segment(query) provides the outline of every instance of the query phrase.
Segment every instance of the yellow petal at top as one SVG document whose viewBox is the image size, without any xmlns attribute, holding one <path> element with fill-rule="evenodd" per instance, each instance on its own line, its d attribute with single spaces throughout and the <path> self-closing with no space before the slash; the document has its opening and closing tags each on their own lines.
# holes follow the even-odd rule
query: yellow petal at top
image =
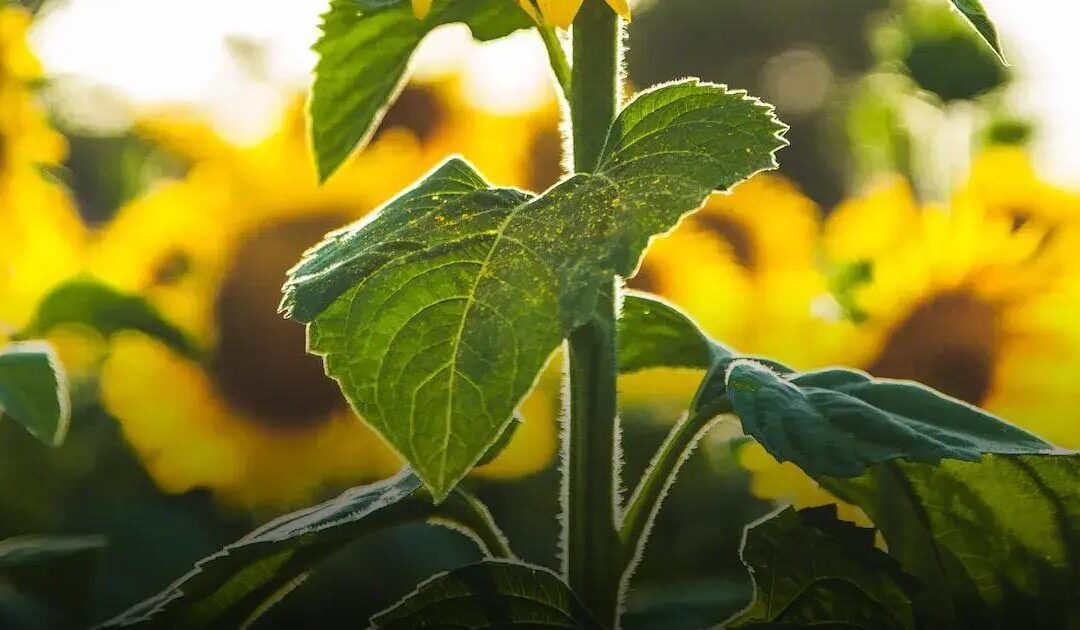
<svg viewBox="0 0 1080 630">
<path fill-rule="evenodd" d="M 628 22 L 631 20 L 631 12 L 627 0 L 606 0 L 608 5 L 621 17 Z"/>
<path fill-rule="evenodd" d="M 432 0 L 411 0 L 413 12 L 417 19 L 422 20 L 429 14 L 432 4 Z"/>
<path fill-rule="evenodd" d="M 24 81 L 38 78 L 41 72 L 40 64 L 27 45 L 26 33 L 30 25 L 30 14 L 22 8 L 11 6 L 9 7 L 0 7 L 0 81 L 12 78 Z"/>
<path fill-rule="evenodd" d="M 540 24 L 545 24 L 565 29 L 571 26 L 584 0 L 518 0 L 519 5 L 535 21 Z M 632 18 L 627 0 L 606 0 L 607 4 L 621 17 L 628 21 Z"/>
</svg>

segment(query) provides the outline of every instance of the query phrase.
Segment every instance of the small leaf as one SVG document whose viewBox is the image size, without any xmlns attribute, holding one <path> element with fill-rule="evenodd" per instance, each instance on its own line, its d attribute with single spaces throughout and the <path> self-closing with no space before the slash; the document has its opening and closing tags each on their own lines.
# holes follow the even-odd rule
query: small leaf
<svg viewBox="0 0 1080 630">
<path fill-rule="evenodd" d="M 194 569 L 160 594 L 139 604 L 106 623 L 103 627 L 172 627 L 189 629 L 202 628 L 239 627 L 258 613 L 266 602 L 273 600 L 289 588 L 315 564 L 350 542 L 373 532 L 405 521 L 425 519 L 435 512 L 417 477 L 405 471 L 386 481 L 349 490 L 332 500 L 279 518 L 196 564 Z"/>
<path fill-rule="evenodd" d="M 387 610 L 371 618 L 371 628 L 386 630 L 408 630 L 426 627 L 447 627 L 481 629 L 525 628 L 567 628 L 600 630 L 600 626 L 562 580 L 550 570 L 517 562 L 489 560 L 436 576 L 421 584 L 415 591 Z"/>
<path fill-rule="evenodd" d="M 42 300 L 32 321 L 21 336 L 45 336 L 55 327 L 68 324 L 80 324 L 91 328 L 105 336 L 110 336 L 124 330 L 138 331 L 161 340 L 177 351 L 188 356 L 196 356 L 197 352 L 192 343 L 184 333 L 163 318 L 158 311 L 142 297 L 123 293 L 94 280 L 82 278 L 66 282 L 56 287 Z"/>
<path fill-rule="evenodd" d="M 619 368 L 621 372 L 628 373 L 654 367 L 707 369 L 716 361 L 731 356 L 730 351 L 711 340 L 685 313 L 657 296 L 635 291 L 628 291 L 623 294 L 624 298 L 619 320 L 618 347 Z"/>
<path fill-rule="evenodd" d="M 10 583 L 22 596 L 27 596 L 53 610 L 61 610 L 72 616 L 79 616 L 85 613 L 91 592 L 91 588 L 100 554 L 105 545 L 105 540 L 97 536 L 23 536 L 0 541 L 0 582 Z"/>
<path fill-rule="evenodd" d="M 70 404 L 64 371 L 50 346 L 41 342 L 19 342 L 0 349 L 0 417 L 9 417 L 19 423 L 38 439 L 51 446 L 59 446 L 66 436 L 70 418 Z"/>
<path fill-rule="evenodd" d="M 823 486 L 841 498 L 862 508 L 881 532 L 892 556 L 898 559 L 905 570 L 920 579 L 925 587 L 915 600 L 922 627 L 981 628 L 1080 628 L 1080 455 L 1062 455 L 1006 457 L 990 455 L 980 463 L 945 461 L 936 466 L 899 462 L 875 466 L 860 478 L 820 480 Z"/>
<path fill-rule="evenodd" d="M 965 403 L 911 382 L 874 379 L 859 371 L 835 369 L 783 377 L 752 361 L 736 361 L 727 369 L 726 393 L 746 432 L 779 461 L 791 461 L 812 476 L 854 477 L 863 473 L 871 465 L 899 458 L 917 462 L 936 463 L 944 459 L 977 461 L 986 453 L 1017 455 L 1054 452 L 1056 448 L 1037 437 Z"/>
<path fill-rule="evenodd" d="M 987 13 L 980 0 L 951 0 L 954 6 L 960 11 L 1004 63 L 1006 59 L 1002 49 L 996 28 Z"/>
<path fill-rule="evenodd" d="M 750 570 L 755 584 L 754 599 L 748 607 L 726 622 L 723 627 L 804 627 L 829 624 L 871 630 L 913 628 L 914 621 L 909 592 L 916 588 L 915 580 L 900 571 L 899 564 L 874 546 L 874 532 L 836 519 L 835 505 L 799 511 L 787 508 L 747 528 L 741 553 L 742 560 Z"/>
<path fill-rule="evenodd" d="M 402 0 L 333 0 L 323 19 L 321 36 L 313 48 L 319 55 L 310 101 L 311 131 L 320 180 L 325 181 L 357 147 L 363 145 L 371 136 L 388 106 L 402 86 L 410 58 L 427 33 L 441 25 L 460 21 L 470 26 L 475 38 L 482 40 L 494 39 L 532 25 L 527 16 L 514 2 L 498 0 L 436 0 L 425 20 L 416 20 L 409 3 Z"/>
<path fill-rule="evenodd" d="M 532 386 L 541 367 L 562 340 L 591 316 L 599 292 L 613 275 L 632 275 L 651 237 L 671 229 L 685 214 L 697 208 L 714 189 L 723 189 L 760 170 L 776 166 L 773 154 L 783 143 L 780 124 L 768 106 L 724 87 L 685 81 L 642 93 L 615 120 L 597 174 L 577 174 L 537 198 L 509 189 L 491 189 L 466 162 L 453 158 L 371 217 L 330 235 L 292 270 L 284 289 L 283 313 L 309 323 L 309 348 L 324 357 L 327 369 L 356 409 L 410 464 L 439 501 L 472 468 L 503 431 L 518 403 Z"/>
</svg>

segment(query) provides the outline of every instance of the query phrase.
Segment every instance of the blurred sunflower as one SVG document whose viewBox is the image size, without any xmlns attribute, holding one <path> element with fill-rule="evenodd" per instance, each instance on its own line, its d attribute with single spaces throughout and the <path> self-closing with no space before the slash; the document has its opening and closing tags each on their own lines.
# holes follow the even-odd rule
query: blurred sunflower
<svg viewBox="0 0 1080 630">
<path fill-rule="evenodd" d="M 1080 327 L 1073 316 L 1080 304 L 1080 280 L 1074 254 L 1077 245 L 1075 196 L 1049 187 L 1030 174 L 1018 169 L 1017 154 L 996 153 L 979 160 L 971 180 L 959 188 L 949 207 L 918 208 L 905 182 L 895 181 L 836 209 L 825 224 L 823 244 L 827 259 L 841 263 L 868 262 L 874 277 L 858 291 L 857 300 L 864 317 L 859 325 L 846 327 L 846 341 L 833 345 L 830 359 L 811 358 L 818 367 L 833 363 L 858 366 L 877 376 L 915 380 L 984 408 L 1067 448 L 1080 448 L 1080 421 L 1075 416 L 1080 400 L 1074 377 L 1080 370 Z M 739 460 L 754 474 L 752 491 L 765 498 L 791 497 L 801 506 L 833 501 L 793 464 L 779 465 L 756 444 L 742 449 Z M 774 356 L 795 363 L 806 363 L 802 346 Z M 1010 182 L 996 181 L 993 170 L 1009 165 L 998 177 L 1016 177 Z M 807 345 L 817 345 L 815 337 L 807 337 Z"/>
<path fill-rule="evenodd" d="M 808 305 L 829 290 L 828 278 L 815 262 L 819 227 L 817 206 L 786 179 L 775 175 L 759 175 L 739 185 L 731 194 L 715 194 L 701 210 L 687 218 L 673 232 L 653 242 L 637 274 L 629 282 L 629 286 L 661 295 L 689 312 L 710 336 L 743 352 L 773 356 L 792 355 L 791 346 L 804 346 L 808 333 L 837 336 L 835 332 L 824 330 Z M 686 406 L 702 375 L 692 370 L 657 369 L 626 376 L 620 380 L 625 404 Z M 799 367 L 815 363 L 815 356 L 809 351 L 795 362 Z M 818 341 L 826 348 L 824 336 Z"/>
<path fill-rule="evenodd" d="M 0 7 L 0 297 L 0 339 L 26 324 L 40 298 L 79 267 L 86 233 L 75 208 L 65 189 L 44 174 L 44 170 L 60 163 L 66 155 L 65 139 L 50 127 L 44 113 L 35 102 L 31 85 L 41 77 L 41 68 L 26 44 L 26 32 L 30 22 L 30 15 L 19 7 Z"/>
<path fill-rule="evenodd" d="M 554 164 L 538 165 L 533 147 L 555 131 L 555 107 L 516 115 L 496 114 L 466 106 L 451 79 L 408 87 L 388 113 L 372 144 L 324 185 L 319 187 L 305 139 L 305 115 L 299 106 L 285 113 L 280 130 L 255 146 L 230 145 L 197 121 L 174 115 L 150 116 L 141 123 L 141 132 L 191 163 L 185 179 L 165 184 L 120 210 L 92 247 L 92 273 L 119 288 L 143 294 L 209 351 L 200 363 L 146 337 L 134 334 L 117 337 L 102 372 L 102 398 L 160 486 L 173 493 L 206 486 L 230 502 L 246 505 L 299 503 L 322 487 L 387 476 L 401 467 L 398 458 L 348 410 L 334 383 L 325 376 L 319 360 L 305 353 L 303 328 L 276 314 L 285 271 L 327 232 L 364 215 L 419 178 L 452 151 L 461 152 L 497 183 L 542 188 L 558 175 L 558 152 L 542 154 Z M 526 420 L 503 455 L 479 472 L 492 477 L 525 475 L 547 466 L 555 452 L 554 401 L 546 387 L 522 404 Z"/>
</svg>

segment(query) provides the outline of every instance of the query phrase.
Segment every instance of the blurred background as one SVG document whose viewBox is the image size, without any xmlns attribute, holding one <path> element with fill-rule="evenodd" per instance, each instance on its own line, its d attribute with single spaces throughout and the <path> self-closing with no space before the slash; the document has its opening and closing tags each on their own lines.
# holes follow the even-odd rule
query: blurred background
<svg viewBox="0 0 1080 630">
<path fill-rule="evenodd" d="M 303 329 L 275 314 L 284 273 L 324 232 L 364 216 L 452 153 L 463 153 L 493 182 L 542 192 L 562 174 L 558 105 L 535 32 L 477 45 L 461 27 L 438 30 L 417 54 L 414 76 L 368 146 L 320 188 L 305 139 L 304 101 L 323 1 L 0 0 L 0 344 L 31 331 L 54 342 L 69 373 L 76 408 L 70 437 L 58 450 L 41 446 L 12 423 L 0 423 L 0 538 L 29 534 L 101 535 L 105 540 L 90 581 L 57 610 L 42 610 L 37 594 L 0 580 L 0 625 L 97 622 L 162 589 L 199 559 L 274 516 L 397 471 L 398 459 L 354 418 L 316 360 L 304 354 Z M 706 208 L 654 245 L 630 287 L 661 294 L 687 310 L 716 338 L 742 352 L 773 357 L 801 369 L 844 363 L 881 376 L 916 379 L 1008 418 L 1064 447 L 1080 448 L 1080 121 L 1074 113 L 1080 41 L 1070 33 L 1080 9 L 1059 0 L 982 0 L 1002 32 L 1009 67 L 1003 66 L 944 0 L 656 0 L 637 4 L 630 29 L 627 90 L 691 74 L 746 90 L 774 104 L 791 129 L 779 174 L 760 176 L 708 201 Z M 647 553 L 630 597 L 628 627 L 698 627 L 723 618 L 750 598 L 750 583 L 737 556 L 743 526 L 780 503 L 818 505 L 832 500 L 803 475 L 729 434 L 713 434 L 691 458 L 656 525 L 666 549 Z M 330 619 L 365 618 L 400 598 L 425 576 L 475 558 L 475 548 L 450 531 L 406 527 L 365 540 L 324 565 L 256 627 L 296 627 L 316 607 Z M 525 423 L 504 453 L 465 482 L 489 503 L 520 556 L 556 568 L 558 477 L 555 471 L 560 392 L 557 360 L 522 406 Z M 666 369 L 622 377 L 625 475 L 632 486 L 702 375 Z M 93 309 L 103 290 L 146 301 L 139 320 Z M 80 295 L 85 312 L 56 312 L 57 295 Z M 840 506 L 845 519 L 866 522 L 855 508 Z"/>
</svg>

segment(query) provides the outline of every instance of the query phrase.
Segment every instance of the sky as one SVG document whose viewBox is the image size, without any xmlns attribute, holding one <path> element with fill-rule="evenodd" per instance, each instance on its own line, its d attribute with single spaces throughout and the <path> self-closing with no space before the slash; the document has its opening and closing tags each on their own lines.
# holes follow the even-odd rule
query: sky
<svg viewBox="0 0 1080 630">
<path fill-rule="evenodd" d="M 124 125 L 133 111 L 179 104 L 195 104 L 234 140 L 256 139 L 273 125 L 275 114 L 290 96 L 308 84 L 314 56 L 309 49 L 317 34 L 318 16 L 326 2 L 320 0 L 68 0 L 43 15 L 31 36 L 50 76 L 64 78 L 65 98 L 56 101 L 74 109 L 72 117 L 97 118 L 103 127 Z M 1003 34 L 1007 54 L 1023 79 L 1013 98 L 1017 113 L 1034 116 L 1055 133 L 1037 136 L 1035 151 L 1041 170 L 1060 182 L 1080 185 L 1080 117 L 1075 113 L 1080 97 L 1080 40 L 1073 31 L 1080 18 L 1080 3 L 1075 0 L 982 0 Z M 535 36 L 525 33 L 487 45 L 473 44 L 462 27 L 436 33 L 421 52 L 417 65 L 425 72 L 460 70 L 474 99 L 498 110 L 526 108 L 549 95 L 542 47 Z M 498 73 L 499 83 L 484 79 Z"/>
</svg>

